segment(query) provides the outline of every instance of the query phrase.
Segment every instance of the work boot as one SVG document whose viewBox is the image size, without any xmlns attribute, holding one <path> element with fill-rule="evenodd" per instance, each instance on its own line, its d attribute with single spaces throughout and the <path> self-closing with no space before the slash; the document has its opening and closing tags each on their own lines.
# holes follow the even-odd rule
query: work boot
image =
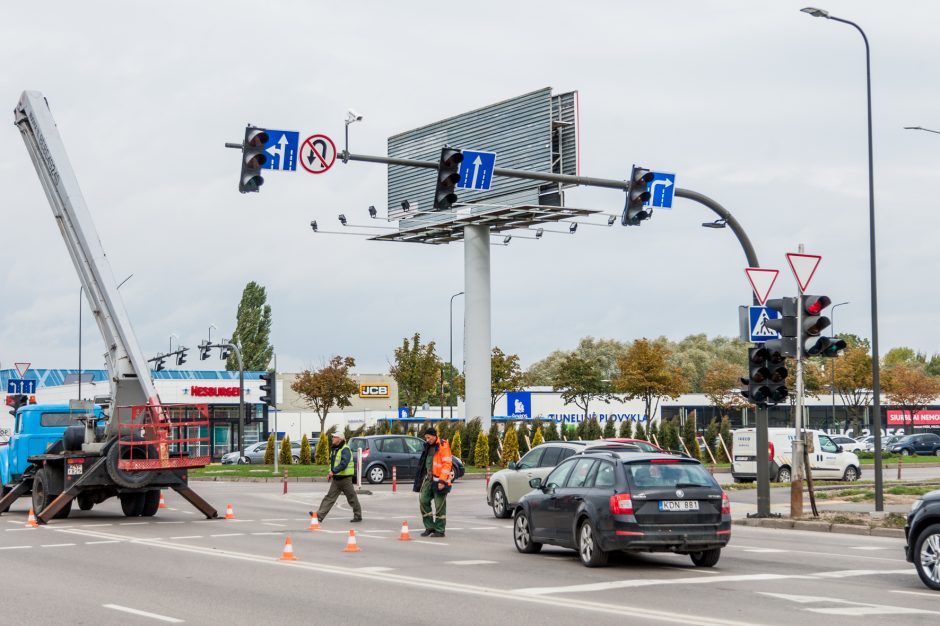
<svg viewBox="0 0 940 626">
<path fill-rule="evenodd" d="M 431 536 L 434 531 L 431 529 L 425 529 L 421 534 L 420 536 L 425 537 Z"/>
<path fill-rule="evenodd" d="M 352 523 L 356 523 L 361 522 L 363 518 L 362 519 L 361 515 L 354 515 L 354 517 L 349 521 Z"/>
<path fill-rule="evenodd" d="M 444 532 L 436 531 L 432 531 L 429 536 L 433 538 L 444 537 L 445 537 L 445 533 Z"/>
<path fill-rule="evenodd" d="M 325 519 L 325 515 L 323 516 L 319 516 L 318 514 L 318 523 L 321 522 Z M 308 514 L 309 517 L 312 517 L 314 513 L 314 511 L 309 511 Z"/>
</svg>

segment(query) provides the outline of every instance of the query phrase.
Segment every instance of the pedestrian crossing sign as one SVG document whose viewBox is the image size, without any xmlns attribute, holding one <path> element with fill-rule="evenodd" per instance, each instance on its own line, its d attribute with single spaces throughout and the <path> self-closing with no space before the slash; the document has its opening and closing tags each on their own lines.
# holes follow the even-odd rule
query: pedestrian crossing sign
<svg viewBox="0 0 940 626">
<path fill-rule="evenodd" d="M 763 306 L 749 306 L 749 341 L 758 343 L 781 338 L 780 333 L 766 326 L 766 321 L 780 318 L 780 312 L 769 307 Z"/>
</svg>

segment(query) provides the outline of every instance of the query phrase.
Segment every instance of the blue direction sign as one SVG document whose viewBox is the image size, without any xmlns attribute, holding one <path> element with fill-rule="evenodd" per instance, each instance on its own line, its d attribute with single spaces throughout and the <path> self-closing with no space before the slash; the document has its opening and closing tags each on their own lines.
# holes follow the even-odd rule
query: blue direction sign
<svg viewBox="0 0 940 626">
<path fill-rule="evenodd" d="M 655 208 L 671 209 L 674 195 L 676 174 L 672 173 L 653 172 L 654 178 L 647 185 L 647 190 L 650 194 L 650 199 L 643 205 Z"/>
<path fill-rule="evenodd" d="M 32 394 L 36 393 L 36 379 L 18 379 L 10 378 L 8 382 L 7 394 Z"/>
<path fill-rule="evenodd" d="M 268 135 L 268 141 L 263 145 L 268 158 L 262 166 L 263 169 L 293 171 L 297 170 L 297 157 L 299 142 L 299 132 L 265 129 Z"/>
<path fill-rule="evenodd" d="M 480 190 L 489 190 L 493 173 L 495 167 L 496 153 L 489 152 L 462 150 L 463 160 L 460 165 L 460 181 L 456 184 L 457 188 Z"/>
<path fill-rule="evenodd" d="M 776 331 L 766 326 L 766 321 L 770 319 L 780 319 L 780 314 L 777 310 L 764 306 L 749 306 L 749 341 L 758 343 L 780 338 L 780 334 Z"/>
</svg>

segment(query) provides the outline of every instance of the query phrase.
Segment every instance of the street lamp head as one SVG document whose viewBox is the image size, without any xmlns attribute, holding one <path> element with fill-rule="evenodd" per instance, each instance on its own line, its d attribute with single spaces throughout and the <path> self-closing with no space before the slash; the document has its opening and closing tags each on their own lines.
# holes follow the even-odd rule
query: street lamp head
<svg viewBox="0 0 940 626">
<path fill-rule="evenodd" d="M 503 244 L 506 245 L 508 245 L 512 238 L 511 234 L 510 236 L 506 236 L 503 240 Z"/>
<path fill-rule="evenodd" d="M 403 211 L 407 212 L 410 208 L 410 204 L 408 200 L 406 199 L 401 201 L 401 207 Z"/>
<path fill-rule="evenodd" d="M 346 226 L 347 224 L 347 219 L 345 215 L 343 214 L 339 214 L 338 218 L 341 224 L 341 225 Z"/>
<path fill-rule="evenodd" d="M 712 228 L 716 229 L 725 228 L 727 224 L 726 220 L 722 219 L 718 219 L 713 222 L 702 223 L 701 226 L 707 228 Z"/>
<path fill-rule="evenodd" d="M 376 206 L 370 205 L 368 209 L 369 214 L 371 218 L 375 219 L 377 215 L 377 211 L 375 207 Z"/>
<path fill-rule="evenodd" d="M 536 239 L 540 239 L 543 235 L 544 233 L 544 229 L 539 227 L 536 231 L 535 235 Z"/>
<path fill-rule="evenodd" d="M 316 220 L 314 220 L 310 222 L 310 226 L 313 231 L 316 232 L 317 232 L 318 228 L 318 225 Z"/>
<path fill-rule="evenodd" d="M 570 234 L 574 234 L 577 230 L 578 226 L 578 223 L 572 223 L 569 227 L 569 232 Z"/>
<path fill-rule="evenodd" d="M 607 226 L 612 226 L 616 220 L 617 219 L 616 216 L 610 215 L 607 222 Z"/>
<path fill-rule="evenodd" d="M 823 17 L 828 19 L 830 16 L 828 11 L 821 9 L 811 7 L 802 8 L 801 11 L 815 17 Z"/>
</svg>

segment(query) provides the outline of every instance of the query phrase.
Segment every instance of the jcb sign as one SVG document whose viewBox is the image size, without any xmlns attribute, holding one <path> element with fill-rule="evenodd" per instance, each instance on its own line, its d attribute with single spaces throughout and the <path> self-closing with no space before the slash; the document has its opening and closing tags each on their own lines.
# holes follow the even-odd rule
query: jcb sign
<svg viewBox="0 0 940 626">
<path fill-rule="evenodd" d="M 359 397 L 364 398 L 386 398 L 390 397 L 390 385 L 360 384 Z"/>
</svg>

